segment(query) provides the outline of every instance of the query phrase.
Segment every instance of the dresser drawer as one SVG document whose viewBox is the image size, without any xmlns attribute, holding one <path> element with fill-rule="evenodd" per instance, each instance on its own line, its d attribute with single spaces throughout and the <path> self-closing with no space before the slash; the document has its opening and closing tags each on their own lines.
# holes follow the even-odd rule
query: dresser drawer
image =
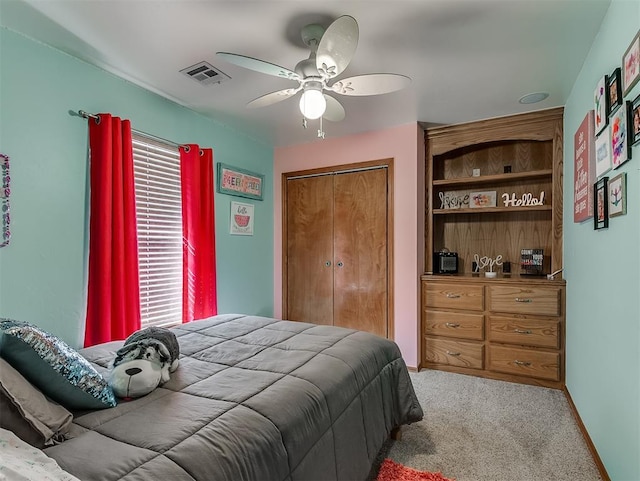
<svg viewBox="0 0 640 481">
<path fill-rule="evenodd" d="M 492 371 L 544 379 L 556 381 L 560 380 L 560 357 L 559 353 L 537 351 L 531 349 L 494 346 L 490 346 L 489 350 L 488 369 Z"/>
<path fill-rule="evenodd" d="M 484 347 L 482 343 L 475 343 L 460 341 L 454 341 L 439 339 L 425 338 L 425 344 L 424 355 L 427 362 L 479 369 L 483 369 L 483 361 Z"/>
<path fill-rule="evenodd" d="M 495 342 L 552 348 L 556 349 L 560 348 L 559 321 L 552 319 L 523 319 L 508 317 L 491 316 L 489 319 L 489 332 L 488 337 L 491 342 Z"/>
<path fill-rule="evenodd" d="M 477 285 L 447 284 L 427 281 L 423 283 L 423 301 L 425 307 L 446 308 L 467 310 L 482 311 L 484 307 L 483 298 L 483 285 Z"/>
<path fill-rule="evenodd" d="M 426 334 L 476 340 L 484 340 L 484 316 L 481 314 L 475 314 L 452 312 L 440 311 L 427 309 L 424 314 L 425 322 L 424 330 Z"/>
<path fill-rule="evenodd" d="M 561 288 L 555 287 L 524 287 L 516 285 L 510 286 L 488 286 L 489 310 L 493 312 L 503 312 L 507 313 L 557 316 L 561 316 L 561 304 L 562 292 Z"/>
</svg>

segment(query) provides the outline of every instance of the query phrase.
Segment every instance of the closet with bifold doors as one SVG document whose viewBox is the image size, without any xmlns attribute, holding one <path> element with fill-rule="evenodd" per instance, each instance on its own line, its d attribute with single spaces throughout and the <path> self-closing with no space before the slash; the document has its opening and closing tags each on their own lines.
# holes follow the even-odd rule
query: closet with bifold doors
<svg viewBox="0 0 640 481">
<path fill-rule="evenodd" d="M 283 318 L 291 320 L 338 326 L 366 331 L 385 337 L 392 333 L 391 285 L 392 179 L 392 159 L 321 169 L 283 173 Z"/>
</svg>

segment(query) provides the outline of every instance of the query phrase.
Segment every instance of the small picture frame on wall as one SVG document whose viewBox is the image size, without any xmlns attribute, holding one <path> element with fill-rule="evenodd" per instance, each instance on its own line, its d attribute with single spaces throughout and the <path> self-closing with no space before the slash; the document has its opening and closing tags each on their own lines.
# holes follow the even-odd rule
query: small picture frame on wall
<svg viewBox="0 0 640 481">
<path fill-rule="evenodd" d="M 608 77 L 608 87 L 607 89 L 608 95 L 609 117 L 618 110 L 623 103 L 623 99 L 621 81 L 621 70 L 618 66 Z"/>
<path fill-rule="evenodd" d="M 597 230 L 608 228 L 609 219 L 608 212 L 608 193 L 607 189 L 608 183 L 608 177 L 604 177 L 597 180 L 594 186 L 594 199 L 596 208 L 594 218 L 594 229 Z"/>
<path fill-rule="evenodd" d="M 236 235 L 253 236 L 254 228 L 254 204 L 243 203 L 232 201 L 231 204 L 230 229 L 230 235 Z"/>
<path fill-rule="evenodd" d="M 608 124 L 608 101 L 609 97 L 607 92 L 608 80 L 608 76 L 604 75 L 598 83 L 594 92 L 594 129 L 597 136 Z"/>
<path fill-rule="evenodd" d="M 626 96 L 640 79 L 640 29 L 634 37 L 629 46 L 623 55 L 622 60 L 622 77 L 623 95 Z"/>
<path fill-rule="evenodd" d="M 626 214 L 626 173 L 621 173 L 610 180 L 608 184 L 608 196 L 609 200 L 608 211 L 609 217 L 614 217 Z"/>
<path fill-rule="evenodd" d="M 596 138 L 595 142 L 596 164 L 595 174 L 596 172 L 596 178 L 600 177 L 610 170 L 612 166 L 611 160 L 610 133 L 609 127 L 606 127 Z"/>
<path fill-rule="evenodd" d="M 640 143 L 640 95 L 631 102 L 628 102 L 628 107 L 629 111 L 628 114 L 630 129 L 630 145 L 635 145 Z"/>
<path fill-rule="evenodd" d="M 619 167 L 631 158 L 631 147 L 629 141 L 628 108 L 620 109 L 611 117 L 610 127 L 611 136 L 611 155 L 613 168 L 615 169 Z"/>
</svg>

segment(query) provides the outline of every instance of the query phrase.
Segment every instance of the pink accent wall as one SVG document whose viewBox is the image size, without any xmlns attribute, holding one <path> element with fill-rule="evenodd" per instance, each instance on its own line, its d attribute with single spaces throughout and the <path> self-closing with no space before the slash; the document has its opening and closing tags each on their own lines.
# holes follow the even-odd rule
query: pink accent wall
<svg viewBox="0 0 640 481">
<path fill-rule="evenodd" d="M 394 214 L 393 251 L 394 270 L 393 274 L 394 294 L 394 339 L 399 346 L 407 365 L 414 368 L 418 366 L 419 357 L 418 353 L 420 308 L 419 276 L 423 273 L 424 259 L 423 252 L 424 240 L 424 139 L 422 130 L 416 122 L 388 129 L 337 138 L 328 138 L 304 144 L 274 149 L 274 317 L 282 318 L 282 173 L 390 158 L 394 158 Z"/>
</svg>

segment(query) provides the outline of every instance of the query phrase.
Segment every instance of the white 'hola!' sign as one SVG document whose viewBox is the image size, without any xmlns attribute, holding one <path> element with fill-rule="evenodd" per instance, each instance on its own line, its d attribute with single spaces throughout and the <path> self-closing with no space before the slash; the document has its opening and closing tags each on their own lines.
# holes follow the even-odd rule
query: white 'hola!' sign
<svg viewBox="0 0 640 481">
<path fill-rule="evenodd" d="M 502 194 L 503 202 L 505 207 L 533 206 L 537 206 L 544 205 L 545 192 L 543 190 L 539 197 L 535 197 L 532 193 L 527 193 L 523 194 L 521 198 L 517 198 L 515 192 L 510 196 L 506 193 Z"/>
</svg>

